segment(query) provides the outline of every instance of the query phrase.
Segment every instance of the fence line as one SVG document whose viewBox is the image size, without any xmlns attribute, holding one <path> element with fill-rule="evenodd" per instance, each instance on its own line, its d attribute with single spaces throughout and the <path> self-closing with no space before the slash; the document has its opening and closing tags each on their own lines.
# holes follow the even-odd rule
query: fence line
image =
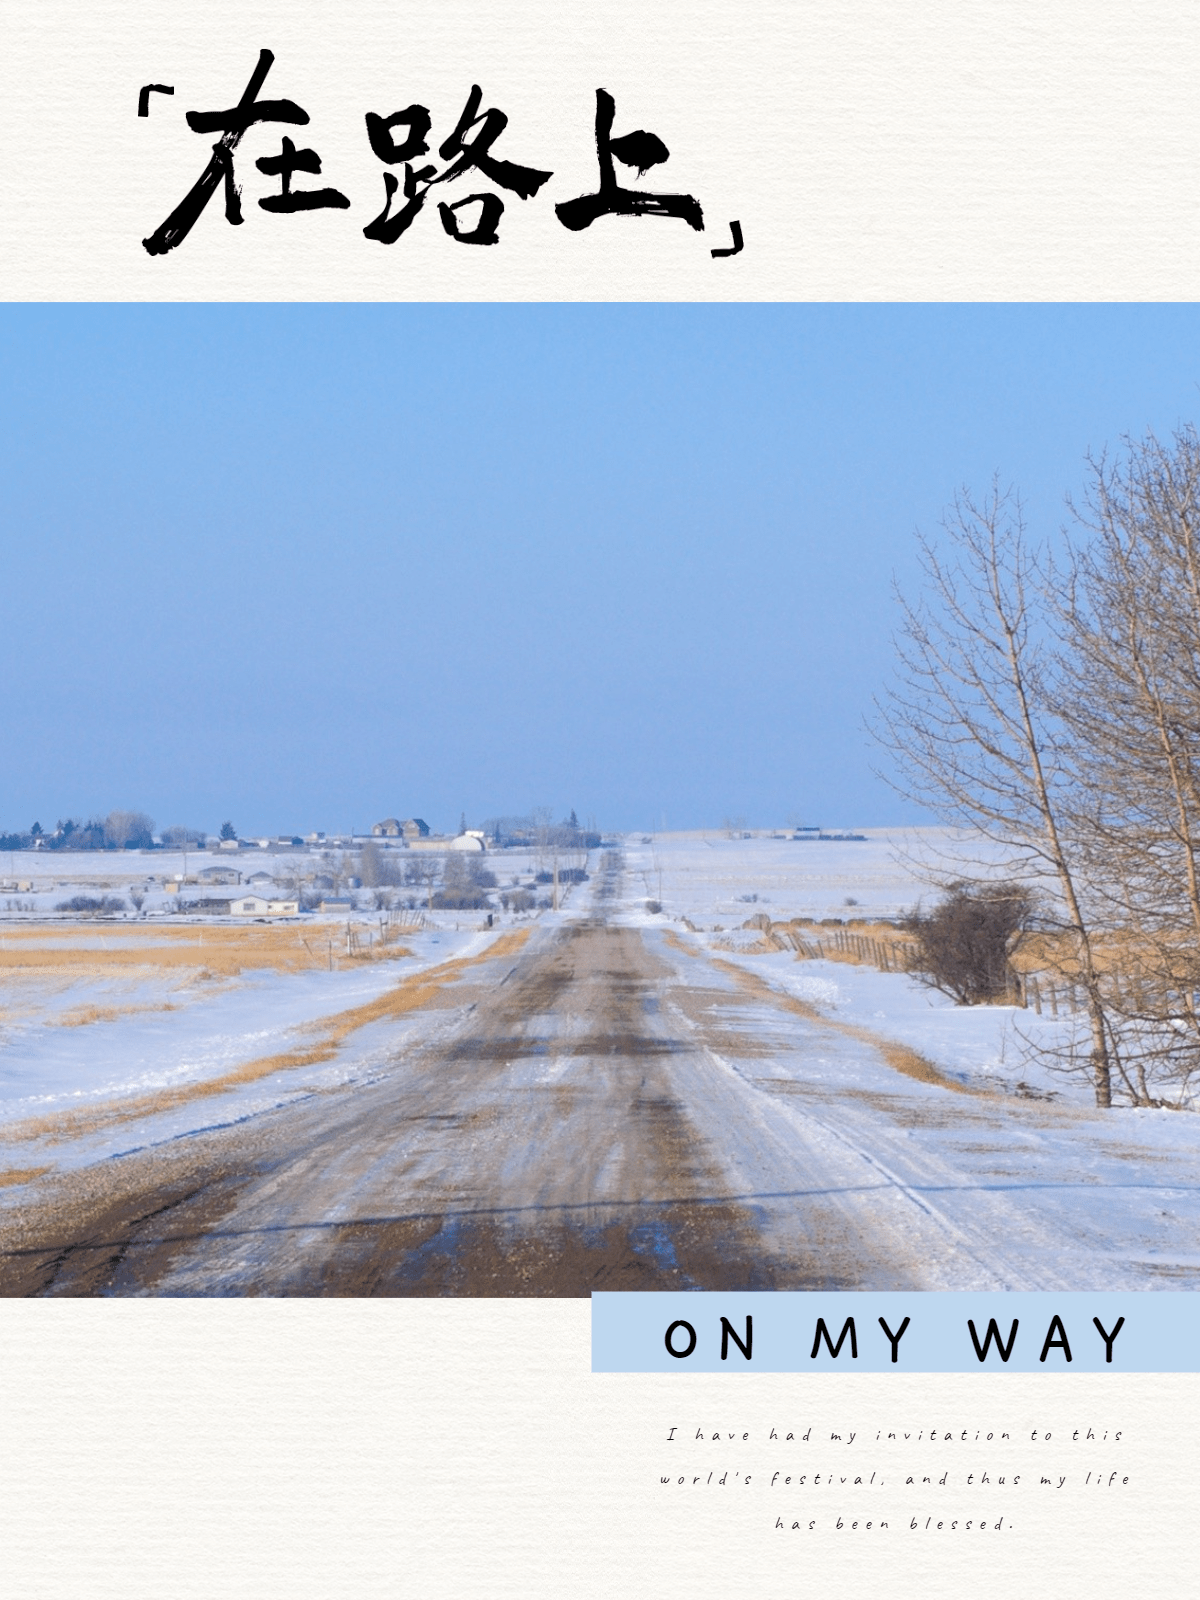
<svg viewBox="0 0 1200 1600">
<path fill-rule="evenodd" d="M 858 934 L 845 929 L 836 929 L 827 934 L 809 936 L 808 927 L 803 933 L 793 925 L 779 924 L 765 930 L 781 948 L 791 947 L 801 956 L 808 959 L 828 958 L 832 953 L 847 955 L 865 964 L 872 964 L 884 971 L 902 972 L 912 970 L 918 954 L 918 947 L 914 941 L 903 939 L 884 939 Z"/>
<path fill-rule="evenodd" d="M 872 965 L 885 972 L 912 972 L 920 969 L 920 948 L 916 941 L 900 938 L 882 939 L 839 928 L 813 935 L 806 924 L 803 933 L 795 926 L 779 923 L 768 930 L 781 948 L 791 947 L 804 959 L 824 959 L 835 955 L 848 956 L 863 964 Z M 1081 991 L 1078 985 L 1043 973 L 1016 973 L 1015 1004 L 1055 1016 L 1081 1009 Z M 1129 1009 L 1131 999 L 1135 1000 L 1136 1009 L 1145 1010 L 1145 988 L 1141 980 L 1112 978 L 1118 999 Z"/>
</svg>

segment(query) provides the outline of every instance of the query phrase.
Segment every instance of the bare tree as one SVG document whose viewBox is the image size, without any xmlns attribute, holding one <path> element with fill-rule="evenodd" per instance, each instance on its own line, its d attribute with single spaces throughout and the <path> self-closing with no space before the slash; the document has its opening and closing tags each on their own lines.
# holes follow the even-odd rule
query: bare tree
<svg viewBox="0 0 1200 1600">
<path fill-rule="evenodd" d="M 551 807 L 533 807 L 530 814 L 533 826 L 533 839 L 536 871 L 541 872 L 547 870 L 552 848 L 553 825 L 552 821 L 553 813 Z"/>
<path fill-rule="evenodd" d="M 1183 1089 L 1200 1073 L 1200 674 L 1200 438 L 1190 426 L 1165 445 L 1153 437 L 1127 444 L 1116 462 L 1093 462 L 1089 495 L 1076 516 L 1076 538 L 1059 610 L 1073 674 L 1060 712 L 1073 733 L 1084 801 L 1075 824 L 1091 880 L 1103 889 L 1105 921 L 1114 929 L 1123 976 L 1110 984 L 1109 1007 L 1119 1017 L 1141 1100 L 1151 1102 L 1156 1081 L 1170 1080 Z"/>
<path fill-rule="evenodd" d="M 109 813 L 104 824 L 104 837 L 106 845 L 117 849 L 149 847 L 153 841 L 153 820 L 144 813 L 132 811 L 115 811 Z"/>
<path fill-rule="evenodd" d="M 180 825 L 173 825 L 163 829 L 161 835 L 163 846 L 178 848 L 184 848 L 197 844 L 204 844 L 205 834 L 200 830 Z"/>
<path fill-rule="evenodd" d="M 1055 709 L 1061 704 L 1054 649 L 1044 605 L 1045 564 L 1027 538 L 1021 504 L 995 483 L 986 499 L 978 503 L 964 490 L 944 519 L 945 554 L 924 538 L 919 541 L 926 593 L 915 605 L 896 592 L 904 616 L 897 644 L 899 666 L 896 682 L 879 705 L 875 735 L 894 757 L 899 771 L 892 785 L 951 825 L 976 831 L 1003 847 L 1005 876 L 1055 886 L 1059 903 L 1059 931 L 1069 973 L 1084 994 L 1089 1040 L 1087 1066 L 1098 1106 L 1111 1106 L 1114 1072 L 1120 1073 L 1133 1099 L 1139 1095 L 1123 1073 L 1098 971 L 1092 920 L 1067 833 L 1077 785 L 1069 744 Z M 953 862 L 953 877 L 964 878 L 962 860 Z M 981 862 L 980 882 L 989 875 Z"/>
<path fill-rule="evenodd" d="M 364 887 L 373 888 L 398 885 L 402 880 L 403 872 L 401 863 L 392 852 L 373 842 L 365 843 L 360 851 L 358 875 Z"/>
<path fill-rule="evenodd" d="M 451 852 L 446 856 L 442 889 L 430 899 L 434 908 L 451 909 L 484 909 L 492 905 L 485 889 L 496 885 L 495 876 L 486 868 L 482 857 L 469 856 L 460 852 Z"/>
<path fill-rule="evenodd" d="M 442 874 L 442 856 L 432 853 L 421 852 L 412 854 L 405 863 L 404 876 L 406 884 L 423 887 L 428 908 L 432 909 L 435 886 Z"/>
</svg>

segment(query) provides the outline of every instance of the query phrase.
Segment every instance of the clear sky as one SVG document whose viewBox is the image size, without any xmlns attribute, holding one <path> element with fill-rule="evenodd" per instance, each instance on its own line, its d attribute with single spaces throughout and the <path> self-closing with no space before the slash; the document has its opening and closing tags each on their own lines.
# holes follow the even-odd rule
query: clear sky
<svg viewBox="0 0 1200 1600">
<path fill-rule="evenodd" d="M 0 376 L 4 461 L 0 831 L 124 808 L 211 830 L 230 817 L 242 832 L 363 828 L 384 815 L 422 815 L 437 829 L 545 805 L 614 828 L 717 826 L 729 815 L 760 827 L 795 820 L 835 827 L 917 819 L 876 776 L 862 721 L 891 664 L 892 576 L 911 583 L 914 529 L 932 532 L 957 486 L 986 487 L 994 471 L 1023 490 L 1035 530 L 1062 522 L 1064 494 L 1083 486 L 1085 452 L 1200 417 L 1200 314 L 1195 307 L 683 306 L 5 306 L 0 309 Z"/>
</svg>

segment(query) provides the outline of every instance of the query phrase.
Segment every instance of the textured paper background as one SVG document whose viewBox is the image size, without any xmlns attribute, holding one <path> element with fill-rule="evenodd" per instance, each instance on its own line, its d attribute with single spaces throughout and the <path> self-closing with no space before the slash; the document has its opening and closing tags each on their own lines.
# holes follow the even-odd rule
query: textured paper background
<svg viewBox="0 0 1200 1600">
<path fill-rule="evenodd" d="M 1067 1600 L 1104 1593 L 1183 1594 L 1194 1584 L 1197 1378 L 1015 1377 L 629 1377 L 588 1372 L 588 1302 L 204 1302 L 10 1303 L 0 1323 L 4 1448 L 0 1455 L 0 1524 L 6 1592 L 24 1596 L 363 1597 L 395 1595 L 661 1597 L 835 1595 L 955 1596 L 975 1591 L 1006 1600 L 1046 1591 Z M 983 1506 L 1012 1529 L 913 1531 L 898 1517 L 887 1533 L 831 1529 L 829 1506 L 847 1507 L 850 1489 L 811 1502 L 824 1525 L 815 1535 L 773 1529 L 785 1489 L 688 1490 L 658 1480 L 707 1459 L 757 1468 L 757 1460 L 687 1438 L 699 1427 L 764 1433 L 772 1424 L 815 1432 L 978 1428 L 1053 1435 L 1050 1444 L 1005 1446 L 1006 1457 L 1056 1477 L 1111 1463 L 1131 1484 L 1097 1491 L 1043 1486 L 898 1490 L 901 1501 L 924 1513 Z M 1071 1431 L 1123 1429 L 1121 1448 L 1072 1443 Z M 936 1456 L 953 1466 L 961 1441 Z"/>
<path fill-rule="evenodd" d="M 1195 180 L 1200 106 L 1194 91 L 1200 12 L 1175 0 L 1089 0 L 895 3 L 891 0 L 665 4 L 362 0 L 305 8 L 279 1 L 32 6 L 5 0 L 0 136 L 0 295 L 9 299 L 545 299 L 1190 299 L 1196 290 L 1200 226 Z M 511 119 L 497 152 L 556 174 L 533 201 L 509 200 L 498 247 L 474 250 L 448 241 L 431 209 L 396 246 L 378 246 L 360 234 L 383 204 L 382 170 L 366 142 L 362 115 L 422 102 L 434 112 L 436 138 L 449 132 L 474 81 Z M 252 161 L 279 148 L 280 127 L 251 129 L 236 156 L 248 213 L 240 229 L 225 224 L 217 200 L 179 251 L 153 260 L 140 247 L 204 168 L 212 140 L 187 131 L 183 113 L 234 105 L 263 46 L 277 56 L 263 94 L 295 98 L 313 119 L 297 136 L 323 157 L 323 176 L 351 198 L 351 211 L 269 217 L 254 201 L 272 187 Z M 696 193 L 712 226 L 701 236 L 679 222 L 605 218 L 577 236 L 556 222 L 552 203 L 595 187 L 594 90 L 603 85 L 617 97 L 617 132 L 648 127 L 673 151 L 645 186 Z M 747 247 L 736 259 L 712 261 L 733 217 L 742 221 Z M 149 117 L 136 117 L 137 91 L 146 82 L 173 84 L 174 98 L 152 97 Z"/>
<path fill-rule="evenodd" d="M 5 6 L 0 112 L 0 298 L 77 299 L 860 299 L 1192 298 L 1200 259 L 1195 72 L 1200 16 L 1182 4 L 1015 4 L 517 5 Z M 754 1378 L 753 1384 L 591 1375 L 587 1303 L 419 1302 L 389 1303 L 8 1303 L 0 1316 L 0 1547 L 6 1589 L 22 1596 L 688 1595 L 828 1593 L 951 1596 L 971 1583 L 994 1595 L 1176 1592 L 1193 1580 L 1200 1389 L 1189 1378 Z M 987 1425 L 997 1412 L 1054 1429 L 1097 1411 L 1126 1431 L 1134 1482 L 1119 1508 L 1049 1510 L 988 1544 L 777 1545 L 753 1518 L 655 1498 L 665 1428 L 759 1421 L 789 1406 L 885 1427 L 896 1415 Z M 434 220 L 388 250 L 360 238 L 383 195 L 360 117 L 420 99 L 453 120 L 472 81 L 511 116 L 503 153 L 556 171 L 542 199 L 508 206 L 500 248 L 478 252 L 451 245 Z M 231 230 L 214 205 L 180 252 L 153 262 L 139 244 L 200 173 L 208 146 L 182 126 L 183 111 L 234 103 L 263 45 L 276 51 L 269 92 L 298 99 L 314 119 L 305 134 L 354 203 L 350 213 L 270 219 L 251 203 L 266 188 L 249 163 L 271 147 L 244 142 L 248 223 Z M 676 224 L 611 223 L 572 237 L 552 221 L 552 202 L 592 186 L 591 95 L 601 83 L 618 97 L 618 128 L 651 127 L 673 150 L 660 187 L 693 189 L 714 225 L 701 237 Z M 746 230 L 743 256 L 717 263 L 706 254 L 734 215 Z M 177 88 L 137 119 L 137 88 L 154 80 Z"/>
</svg>

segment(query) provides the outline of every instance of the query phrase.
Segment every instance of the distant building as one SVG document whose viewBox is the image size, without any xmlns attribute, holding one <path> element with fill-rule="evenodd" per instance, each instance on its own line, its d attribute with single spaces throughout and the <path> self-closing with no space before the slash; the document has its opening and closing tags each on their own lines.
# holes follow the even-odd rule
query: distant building
<svg viewBox="0 0 1200 1600">
<path fill-rule="evenodd" d="M 223 865 L 201 869 L 196 876 L 198 882 L 209 885 L 239 885 L 242 880 L 241 872 L 231 866 Z"/>
<path fill-rule="evenodd" d="M 410 843 L 416 839 L 427 838 L 430 834 L 430 828 L 424 820 L 419 818 L 410 818 L 401 823 L 400 827 L 403 838 Z"/>
<path fill-rule="evenodd" d="M 324 899 L 320 902 L 319 909 L 322 913 L 349 913 L 354 910 L 354 902 L 349 898 L 336 897 Z"/>
<path fill-rule="evenodd" d="M 273 876 L 269 873 L 261 870 L 249 875 L 246 879 L 246 885 L 260 890 L 274 884 Z"/>
<path fill-rule="evenodd" d="M 231 901 L 229 908 L 233 915 L 252 916 L 290 916 L 299 914 L 299 904 L 297 900 L 278 899 L 255 895 L 250 895 Z"/>
<path fill-rule="evenodd" d="M 848 831 L 828 831 L 818 827 L 800 826 L 791 837 L 795 841 L 811 840 L 821 842 L 866 842 L 866 835 Z"/>
<path fill-rule="evenodd" d="M 448 848 L 454 852 L 483 853 L 486 849 L 485 837 L 482 832 L 473 830 L 459 835 L 448 842 Z"/>
<path fill-rule="evenodd" d="M 432 836 L 409 840 L 409 850 L 428 853 L 464 852 L 469 853 L 483 853 L 486 849 L 486 843 L 483 834 L 477 831 L 449 838 L 442 836 Z"/>
<path fill-rule="evenodd" d="M 373 825 L 371 830 L 374 837 L 397 838 L 403 837 L 403 826 L 400 821 L 394 818 L 388 818 Z"/>
</svg>

